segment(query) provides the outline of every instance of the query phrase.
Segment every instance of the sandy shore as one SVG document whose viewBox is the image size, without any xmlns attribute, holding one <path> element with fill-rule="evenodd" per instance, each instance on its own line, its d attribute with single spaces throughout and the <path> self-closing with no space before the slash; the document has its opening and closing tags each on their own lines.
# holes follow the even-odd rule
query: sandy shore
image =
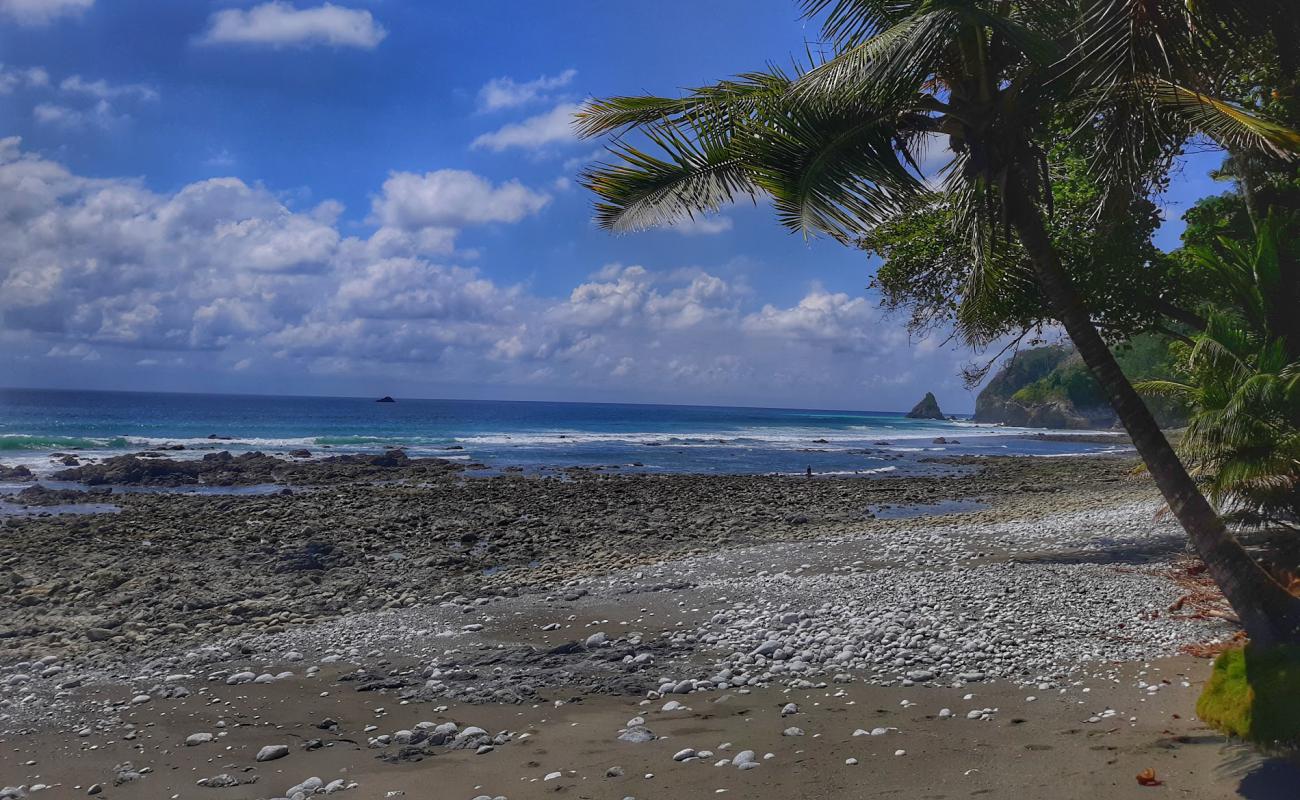
<svg viewBox="0 0 1300 800">
<path fill-rule="evenodd" d="M 1181 652 L 1233 634 L 1212 604 L 1177 604 L 1197 587 L 1178 531 L 1158 519 L 1156 498 L 1123 458 L 999 459 L 957 467 L 950 476 L 890 480 L 589 476 L 569 480 L 424 474 L 418 484 L 344 485 L 272 496 L 113 495 L 116 514 L 12 518 L 0 530 L 5 581 L 0 679 L 0 784 L 41 796 L 79 796 L 265 798 L 332 789 L 354 797 L 700 797 L 721 794 L 761 797 L 1144 797 L 1160 791 L 1187 797 L 1293 798 L 1300 772 L 1228 744 L 1195 722 L 1193 706 L 1209 664 Z M 1134 776 L 1152 768 L 1161 786 L 1141 786 Z M 286 755 L 258 762 L 259 750 L 283 745 Z"/>
</svg>

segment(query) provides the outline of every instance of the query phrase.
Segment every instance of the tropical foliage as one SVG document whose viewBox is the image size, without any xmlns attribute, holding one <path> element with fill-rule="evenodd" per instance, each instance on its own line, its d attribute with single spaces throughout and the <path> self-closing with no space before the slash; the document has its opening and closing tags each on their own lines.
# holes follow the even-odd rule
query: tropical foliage
<svg viewBox="0 0 1300 800">
<path fill-rule="evenodd" d="M 1178 398 L 1193 410 L 1180 447 L 1185 460 L 1219 506 L 1249 520 L 1300 523 L 1300 361 L 1290 359 L 1284 342 L 1270 324 L 1279 300 L 1280 254 L 1290 243 L 1282 241 L 1283 223 L 1271 217 L 1249 241 L 1241 242 L 1222 236 L 1215 246 L 1196 244 L 1183 249 L 1192 262 L 1227 292 L 1233 302 L 1207 309 L 1205 330 L 1196 334 L 1190 344 L 1175 344 L 1183 380 L 1159 380 L 1140 383 L 1137 388 L 1150 395 Z"/>
<path fill-rule="evenodd" d="M 1083 142 L 1064 137 L 1070 132 L 1063 130 L 1061 140 L 1047 151 L 1053 211 L 1046 223 L 1053 243 L 1063 255 L 1063 264 L 1098 326 L 1111 342 L 1171 324 L 1166 310 L 1185 302 L 1170 272 L 1176 265 L 1153 244 L 1152 236 L 1161 223 L 1158 209 L 1147 197 L 1133 195 L 1127 206 L 1105 225 L 1096 224 L 1103 188 L 1089 171 Z M 909 313 L 909 329 L 919 333 L 947 329 L 961 316 L 966 323 L 958 329 L 969 343 L 979 346 L 1003 337 L 1040 329 L 1051 318 L 1048 305 L 1033 281 L 1007 287 L 981 305 L 962 305 L 967 281 L 973 270 L 971 255 L 955 228 L 956 210 L 951 200 L 942 199 L 863 233 L 858 243 L 860 247 L 883 260 L 870 283 L 887 309 Z M 1033 274 L 1026 254 L 1015 240 L 1003 243 L 1019 274 Z"/>
</svg>

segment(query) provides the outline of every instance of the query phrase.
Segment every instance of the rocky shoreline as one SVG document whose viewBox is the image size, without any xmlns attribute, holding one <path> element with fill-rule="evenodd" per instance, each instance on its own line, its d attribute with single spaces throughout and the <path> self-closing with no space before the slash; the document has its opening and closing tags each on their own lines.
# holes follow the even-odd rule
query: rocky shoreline
<svg viewBox="0 0 1300 800">
<path fill-rule="evenodd" d="M 259 495 L 111 494 L 117 514 L 11 517 L 0 525 L 0 736 L 15 747 L 0 763 L 15 798 L 43 785 L 145 798 L 215 792 L 236 800 L 352 791 L 368 798 L 418 790 L 430 768 L 465 798 L 534 797 L 591 780 L 621 785 L 665 759 L 666 783 L 609 791 L 713 790 L 679 769 L 716 760 L 730 776 L 808 765 L 827 775 L 897 751 L 960 760 L 959 724 L 1070 726 L 1102 731 L 1121 707 L 1152 730 L 1177 725 L 1169 714 L 1190 714 L 1192 678 L 1180 677 L 1174 702 L 1150 662 L 1233 634 L 1214 607 L 1180 605 L 1191 588 L 1182 534 L 1155 516 L 1159 504 L 1127 458 L 961 458 L 946 476 L 872 479 L 574 473 L 480 477 L 430 463 L 399 479 L 390 467 L 377 483 L 349 481 Z M 566 745 L 611 763 L 556 763 Z M 857 729 L 890 737 L 887 747 L 855 748 Z M 840 709 L 856 722 L 843 732 L 818 707 Z M 896 786 L 926 787 L 925 769 L 917 776 L 889 773 Z M 571 718 L 587 738 L 561 734 L 551 717 Z M 864 789 L 851 772 L 828 797 Z M 741 716 L 717 716 L 715 703 L 743 703 Z M 834 739 L 809 752 L 800 745 L 825 732 Z M 47 752 L 64 753 L 63 765 L 40 766 Z M 511 785 L 491 758 L 510 759 Z M 922 717 L 907 711 L 919 698 L 928 710 Z M 1066 740 L 1061 758 L 1080 758 Z M 1194 664 L 1167 667 L 1181 676 Z"/>
<path fill-rule="evenodd" d="M 351 613 L 437 602 L 441 594 L 470 591 L 509 595 L 595 573 L 732 546 L 829 535 L 850 526 L 871 525 L 874 514 L 887 508 L 998 496 L 1013 511 L 1020 492 L 1070 494 L 1124 483 L 1128 464 L 1109 459 L 991 459 L 975 470 L 968 463 L 952 467 L 963 475 L 871 480 L 727 476 L 578 475 L 563 480 L 513 475 L 467 479 L 452 462 L 409 459 L 393 470 L 348 460 L 315 462 L 313 469 L 340 481 L 357 470 L 381 470 L 382 484 L 353 483 L 258 496 L 113 493 L 117 514 L 11 518 L 2 522 L 0 548 L 0 660 L 109 647 L 134 652 L 183 636 L 207 637 L 276 630 Z M 106 500 L 100 492 L 26 490 L 35 502 L 83 503 Z"/>
</svg>

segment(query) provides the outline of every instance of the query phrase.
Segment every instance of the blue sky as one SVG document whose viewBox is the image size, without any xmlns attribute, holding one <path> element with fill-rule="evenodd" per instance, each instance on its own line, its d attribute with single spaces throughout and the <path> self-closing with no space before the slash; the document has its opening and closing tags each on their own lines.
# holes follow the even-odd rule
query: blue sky
<svg viewBox="0 0 1300 800">
<path fill-rule="evenodd" d="M 790 2 L 533 3 L 384 0 L 209 2 L 205 0 L 0 0 L 0 217 L 12 227 L 0 240 L 0 385 L 718 403 L 885 409 L 904 408 L 929 389 L 955 412 L 974 406 L 957 373 L 974 356 L 937 339 L 914 341 L 864 293 L 872 266 L 861 254 L 783 232 L 763 205 L 738 207 L 696 225 L 615 238 L 590 225 L 590 197 L 571 180 L 600 144 L 574 140 L 565 123 L 573 104 L 590 95 L 673 91 L 796 55 L 815 34 Z M 1175 219 L 1193 196 L 1223 189 L 1204 176 L 1218 158 L 1210 153 L 1190 162 L 1170 193 L 1168 214 Z"/>
</svg>

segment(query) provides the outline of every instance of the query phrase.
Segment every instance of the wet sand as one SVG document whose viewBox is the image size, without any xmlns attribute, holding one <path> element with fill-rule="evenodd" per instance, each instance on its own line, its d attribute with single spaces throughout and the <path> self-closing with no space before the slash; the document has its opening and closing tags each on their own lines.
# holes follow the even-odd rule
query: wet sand
<svg viewBox="0 0 1300 800">
<path fill-rule="evenodd" d="M 1115 682 L 1098 680 L 1046 691 L 995 684 L 956 689 L 883 687 L 854 684 L 810 691 L 763 689 L 747 694 L 707 693 L 681 698 L 688 710 L 663 712 L 661 702 L 637 698 L 575 696 L 557 687 L 541 702 L 529 706 L 403 704 L 384 692 L 358 693 L 325 673 L 314 679 L 244 687 L 205 686 L 187 699 L 153 702 L 124 716 L 137 737 L 53 734 L 5 738 L 0 767 L 5 783 L 57 783 L 38 796 L 77 797 L 98 782 L 105 797 L 164 798 L 213 797 L 243 800 L 275 796 L 312 776 L 358 783 L 342 796 L 472 798 L 479 796 L 615 798 L 705 797 L 721 794 L 761 798 L 920 797 L 1189 798 L 1294 798 L 1296 772 L 1247 754 L 1200 726 L 1188 713 L 1207 668 L 1205 662 L 1184 657 L 1118 668 Z M 379 757 L 394 749 L 367 747 L 367 737 L 415 727 L 421 721 L 479 726 L 492 733 L 511 730 L 516 738 L 480 756 L 474 750 L 442 751 L 415 760 L 389 764 Z M 619 741 L 617 733 L 637 714 L 659 738 L 642 744 Z M 754 750 L 762 765 L 749 771 L 716 763 L 746 749 Z M 221 790 L 196 786 L 198 780 L 221 774 L 258 781 Z M 120 787 L 111 786 L 116 767 L 125 764 L 153 771 Z M 290 755 L 261 765 L 253 761 L 260 747 L 288 744 Z M 685 748 L 714 751 L 708 759 L 676 763 L 672 756 Z M 186 747 L 185 737 L 201 730 L 220 734 L 210 743 Z M 1152 768 L 1163 786 L 1142 787 L 1135 776 Z M 988 720 L 968 720 L 968 708 L 997 708 Z M 1140 679 L 1165 687 L 1154 695 L 1135 687 Z M 331 718 L 339 730 L 323 732 L 316 724 Z M 782 717 L 782 706 L 798 703 L 799 712 Z M 804 736 L 782 735 L 792 725 L 803 729 Z M 937 717 L 945 706 L 957 714 L 948 720 Z M 887 727 L 882 736 L 852 734 Z M 315 738 L 324 746 L 309 751 L 303 745 Z M 1118 714 L 1089 723 L 1110 708 Z M 619 778 L 606 775 L 611 767 L 622 767 Z"/>
</svg>

